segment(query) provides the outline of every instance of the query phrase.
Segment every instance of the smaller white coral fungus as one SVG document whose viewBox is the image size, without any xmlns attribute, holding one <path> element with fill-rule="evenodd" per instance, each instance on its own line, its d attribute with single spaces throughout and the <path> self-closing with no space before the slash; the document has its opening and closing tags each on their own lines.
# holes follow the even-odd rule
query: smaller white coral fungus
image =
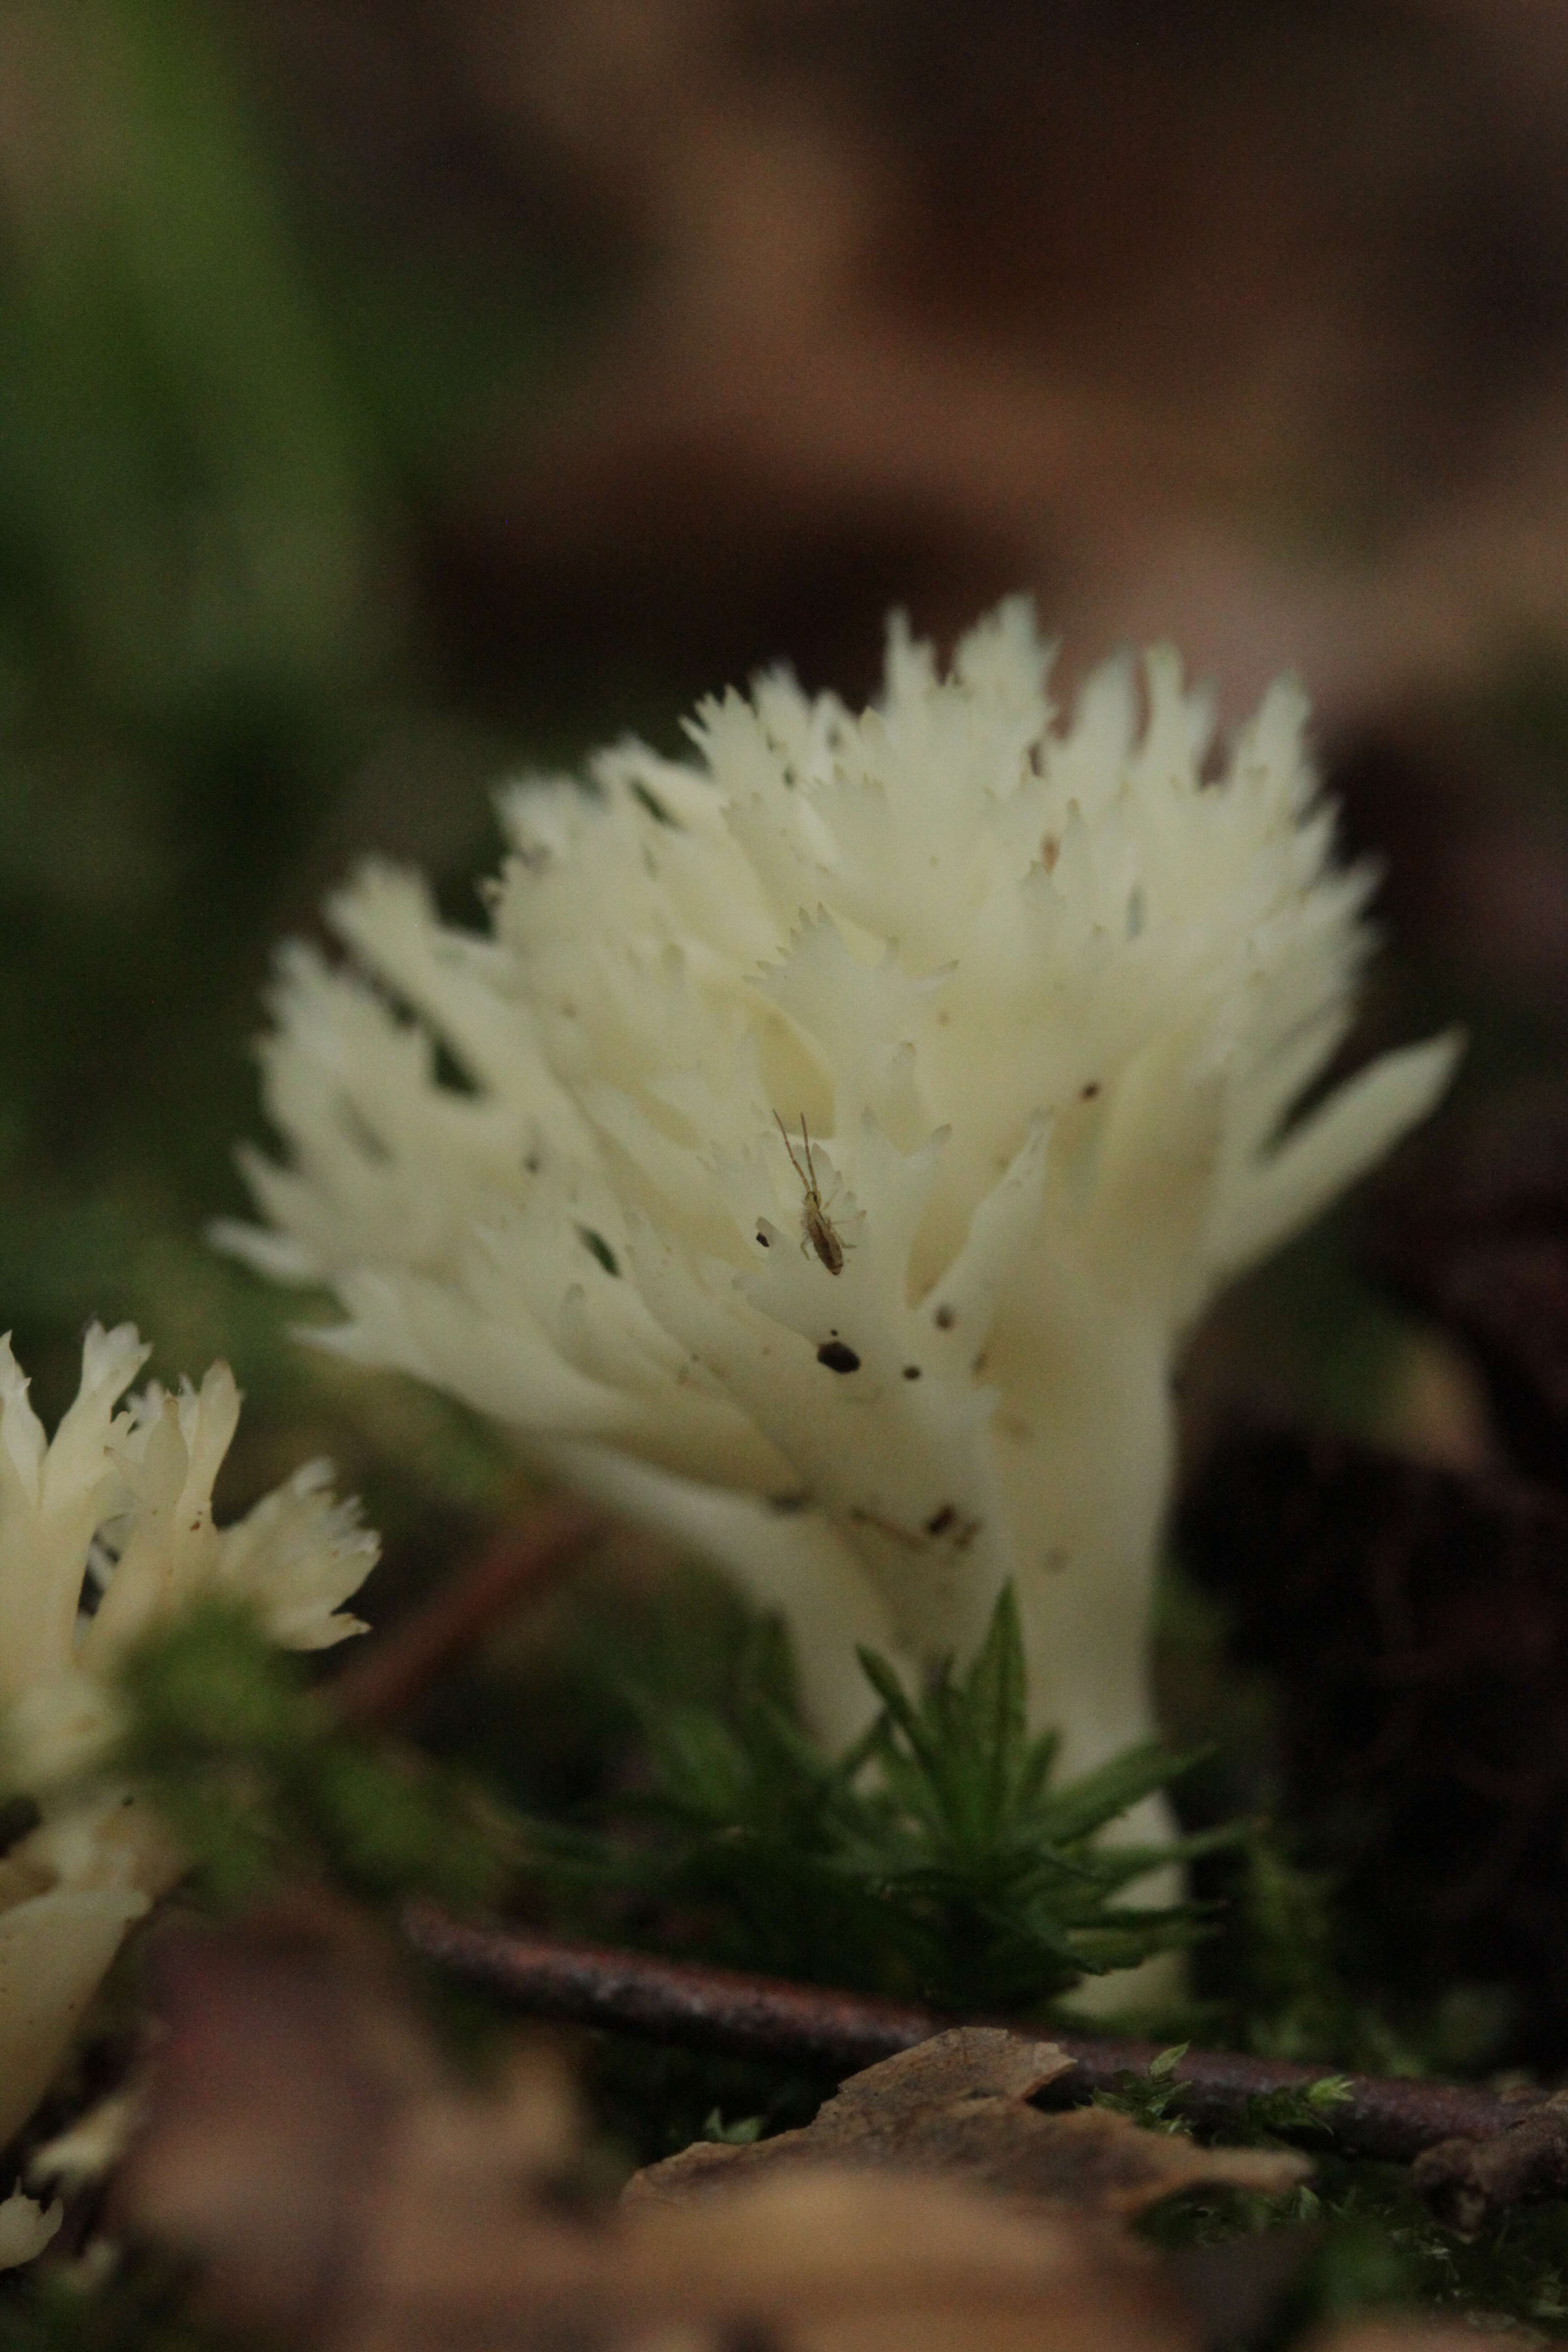
<svg viewBox="0 0 1568 2352">
<path fill-rule="evenodd" d="M 9 2138 L 35 2107 L 129 1926 L 179 1874 L 179 1858 L 131 1791 L 105 1790 L 91 1802 L 53 1799 L 53 1789 L 102 1749 L 116 1727 L 110 1671 L 127 1643 L 200 1591 L 242 1595 L 282 1646 L 322 1648 L 364 1628 L 338 1610 L 375 1562 L 377 1541 L 327 1492 L 325 1465 L 309 1465 L 236 1525 L 220 1530 L 212 1520 L 211 1489 L 237 1426 L 240 1398 L 227 1366 L 213 1365 L 198 1390 L 169 1395 L 155 1384 L 120 1405 L 149 1352 L 131 1325 L 87 1332 L 79 1393 L 48 1443 L 6 1339 L 0 1341 L 0 1683 L 5 1784 L 39 1802 L 42 1823 L 0 1860 L 0 2143 Z M 89 1586 L 98 1606 L 82 1613 Z"/>
</svg>

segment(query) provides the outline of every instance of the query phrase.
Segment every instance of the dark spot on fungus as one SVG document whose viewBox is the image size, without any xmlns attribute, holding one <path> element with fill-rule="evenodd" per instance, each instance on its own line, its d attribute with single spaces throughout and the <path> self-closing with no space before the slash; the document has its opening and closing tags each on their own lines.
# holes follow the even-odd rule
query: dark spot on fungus
<svg viewBox="0 0 1568 2352">
<path fill-rule="evenodd" d="M 669 829 L 683 830 L 678 822 L 653 792 L 641 780 L 635 780 L 629 787 L 632 797 L 656 823 Z"/>
<path fill-rule="evenodd" d="M 950 1504 L 944 1504 L 925 1523 L 925 1531 L 929 1536 L 937 1537 L 945 1532 L 953 1523 L 957 1516 L 955 1507 Z"/>
<path fill-rule="evenodd" d="M 907 1381 L 914 1381 L 921 1378 L 921 1368 L 918 1365 L 906 1365 L 902 1370 L 902 1377 Z"/>
<path fill-rule="evenodd" d="M 759 1229 L 755 1235 L 756 1242 L 764 1248 L 770 1247 L 771 1244 L 768 1236 Z"/>
<path fill-rule="evenodd" d="M 942 1304 L 934 1310 L 933 1321 L 937 1328 L 946 1331 L 952 1328 L 956 1320 L 956 1312 L 951 1305 Z"/>
<path fill-rule="evenodd" d="M 1087 1102 L 1097 1098 L 1101 1091 L 1100 1083 L 1097 1081 L 1089 1081 L 1084 1085 L 1080 1091 L 1080 1100 Z"/>
<path fill-rule="evenodd" d="M 585 1247 L 608 1275 L 618 1277 L 620 1271 L 615 1254 L 602 1234 L 592 1229 L 579 1224 L 577 1232 Z"/>
<path fill-rule="evenodd" d="M 856 1352 L 836 1337 L 819 1348 L 816 1352 L 816 1361 L 833 1371 L 843 1374 L 850 1373 L 859 1369 L 861 1360 Z"/>
<path fill-rule="evenodd" d="M 524 1157 L 523 1167 L 530 1175 L 536 1175 L 540 1173 L 542 1162 L 538 1152 L 531 1152 Z"/>
</svg>

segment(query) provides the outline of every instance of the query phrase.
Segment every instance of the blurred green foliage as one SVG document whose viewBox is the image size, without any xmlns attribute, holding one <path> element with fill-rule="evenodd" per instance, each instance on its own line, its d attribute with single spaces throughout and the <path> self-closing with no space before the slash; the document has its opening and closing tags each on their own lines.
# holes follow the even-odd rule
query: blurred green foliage
<svg viewBox="0 0 1568 2352">
<path fill-rule="evenodd" d="M 463 1907 L 492 1901 L 518 1874 L 523 1849 L 519 1825 L 466 1780 L 416 1753 L 341 1725 L 299 1656 L 277 1649 L 247 1610 L 211 1597 L 192 1604 L 134 1644 L 117 1675 L 126 1717 L 124 1732 L 94 1771 L 93 1783 L 132 1787 L 155 1807 L 188 1860 L 190 1889 L 221 1912 L 239 1910 L 302 1878 L 321 1880 L 360 1901 L 382 1905 L 416 1893 Z"/>
<path fill-rule="evenodd" d="M 431 1399 L 370 1397 L 286 1339 L 298 1307 L 209 1255 L 203 1221 L 241 1200 L 229 1163 L 234 1136 L 257 1123 L 248 1041 L 273 940 L 303 922 L 342 859 L 412 829 L 439 870 L 472 875 L 489 856 L 485 777 L 525 749 L 526 723 L 486 730 L 457 711 L 424 646 L 408 573 L 416 492 L 500 385 L 535 387 L 570 346 L 573 292 L 525 261 L 458 291 L 429 254 L 402 257 L 290 188 L 218 16 L 195 0 L 63 0 L 5 12 L 0 62 L 11 96 L 0 154 L 0 1316 L 49 1412 L 75 1387 L 75 1336 L 89 1315 L 139 1319 L 166 1378 L 230 1353 L 253 1397 L 230 1480 L 250 1492 L 322 1443 L 372 1483 L 380 1517 L 417 1516 L 424 1491 L 493 1502 L 502 1465 L 489 1443 Z M 368 755 L 420 732 L 439 740 L 414 815 L 359 783 Z M 339 814 L 358 790 L 359 822 Z"/>
<path fill-rule="evenodd" d="M 195 2317 L 192 2310 L 190 2266 L 167 2257 L 147 2256 L 112 2269 L 108 2278 L 87 2280 L 42 2266 L 10 2275 L 9 2292 L 0 2302 L 0 2341 L 8 2352 L 218 2352 L 232 2341 L 223 2332 Z"/>
</svg>

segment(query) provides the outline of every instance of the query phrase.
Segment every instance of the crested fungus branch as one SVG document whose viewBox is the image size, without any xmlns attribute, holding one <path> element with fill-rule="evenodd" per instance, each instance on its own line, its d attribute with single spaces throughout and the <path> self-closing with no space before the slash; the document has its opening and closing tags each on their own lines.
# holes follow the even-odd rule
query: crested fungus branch
<svg viewBox="0 0 1568 2352">
<path fill-rule="evenodd" d="M 308 1465 L 232 1527 L 214 1524 L 211 1490 L 237 1426 L 240 1398 L 227 1366 L 215 1363 L 197 1390 L 126 1391 L 151 1351 L 130 1324 L 106 1332 L 95 1325 L 86 1333 L 79 1394 L 47 1441 L 7 1341 L 0 1340 L 0 1772 L 5 1794 L 33 1799 L 42 1818 L 0 1858 L 0 2144 L 9 2139 L 37 2106 L 128 1928 L 180 1874 L 182 1860 L 138 1793 L 99 1769 L 121 1728 L 114 1672 L 129 1643 L 201 1592 L 221 1591 L 249 1604 L 274 1641 L 292 1649 L 325 1648 L 364 1627 L 339 1610 L 374 1565 L 378 1547 L 352 1506 L 332 1501 L 323 1464 Z M 16 2198 L 0 2210 L 0 2267 L 37 2252 L 37 2235 Z"/>
<path fill-rule="evenodd" d="M 682 761 L 626 741 L 593 760 L 587 780 L 530 780 L 501 796 L 510 856 L 490 891 L 488 935 L 445 925 L 417 877 L 369 866 L 328 910 L 347 961 L 286 950 L 263 1056 L 266 1099 L 287 1157 L 244 1156 L 265 1226 L 226 1226 L 219 1238 L 269 1276 L 334 1290 L 344 1319 L 312 1337 L 360 1363 L 412 1372 L 510 1425 L 541 1467 L 719 1560 L 790 1622 L 817 1727 L 840 1738 L 864 1717 L 857 1641 L 921 1664 L 974 1649 L 1007 1579 L 1018 1595 L 1036 1719 L 1060 1727 L 1064 1772 L 1085 1771 L 1152 1730 L 1146 1668 L 1150 1584 L 1172 1469 L 1171 1368 L 1181 1340 L 1217 1288 L 1302 1227 L 1433 1106 L 1458 1050 L 1447 1038 L 1388 1054 L 1299 1117 L 1292 1114 L 1351 1024 L 1371 876 L 1335 862 L 1333 821 L 1303 745 L 1304 698 L 1282 680 L 1220 759 L 1210 710 L 1167 648 L 1101 667 L 1063 719 L 1028 607 L 1011 602 L 962 640 L 948 673 L 895 621 L 881 697 L 860 714 L 777 673 L 700 707 Z"/>
</svg>

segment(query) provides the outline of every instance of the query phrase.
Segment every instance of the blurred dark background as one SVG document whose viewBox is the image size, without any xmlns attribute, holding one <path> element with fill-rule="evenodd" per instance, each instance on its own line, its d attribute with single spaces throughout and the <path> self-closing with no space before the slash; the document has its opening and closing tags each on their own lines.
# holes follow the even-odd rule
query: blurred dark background
<svg viewBox="0 0 1568 2352">
<path fill-rule="evenodd" d="M 0 22 L 0 1310 L 49 1411 L 69 1395 L 82 1322 L 134 1314 L 168 1377 L 228 1352 L 252 1398 L 231 1480 L 236 1501 L 324 1448 L 395 1534 L 446 1510 L 466 1528 L 507 1507 L 510 1474 L 493 1440 L 411 1387 L 353 1379 L 288 1339 L 298 1309 L 205 1251 L 203 1220 L 240 1205 L 231 1141 L 258 1125 L 249 1051 L 270 949 L 363 851 L 421 861 L 462 918 L 495 851 L 488 791 L 509 768 L 566 761 L 631 725 L 668 743 L 690 697 L 784 655 L 810 684 L 869 685 L 889 604 L 946 638 L 999 594 L 1029 586 L 1072 674 L 1126 639 L 1171 634 L 1235 720 L 1279 667 L 1306 677 L 1351 841 L 1386 860 L 1386 952 L 1355 1051 L 1454 1017 L 1470 1025 L 1472 1097 L 1553 1068 L 1568 1013 L 1568 23 L 1550 0 L 1258 0 L 1234 9 L 1179 0 L 8 0 Z M 1489 1444 L 1475 1381 L 1435 1328 L 1375 1297 L 1331 1235 L 1237 1301 L 1195 1356 L 1190 1395 L 1200 1434 L 1249 1364 L 1280 1397 L 1463 1466 Z"/>
</svg>

